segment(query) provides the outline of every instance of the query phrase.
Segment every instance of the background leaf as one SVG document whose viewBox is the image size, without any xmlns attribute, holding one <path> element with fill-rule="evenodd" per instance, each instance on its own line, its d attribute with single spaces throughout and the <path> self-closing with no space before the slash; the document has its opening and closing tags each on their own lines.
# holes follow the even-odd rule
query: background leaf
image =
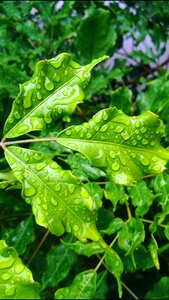
<svg viewBox="0 0 169 300">
<path fill-rule="evenodd" d="M 164 299 L 168 299 L 169 295 L 169 277 L 163 277 L 155 284 L 154 284 L 153 288 L 146 294 L 145 299 L 159 299 L 157 298 Z"/>
<path fill-rule="evenodd" d="M 15 249 L 11 247 L 6 247 L 8 246 L 4 243 L 6 242 L 2 240 L 0 242 L 0 258 L 1 262 L 0 267 L 0 292 L 2 299 L 36 299 L 40 299 L 39 292 L 39 287 L 40 289 L 39 283 L 35 282 L 34 282 L 31 271 L 23 264 L 17 253 Z"/>
</svg>

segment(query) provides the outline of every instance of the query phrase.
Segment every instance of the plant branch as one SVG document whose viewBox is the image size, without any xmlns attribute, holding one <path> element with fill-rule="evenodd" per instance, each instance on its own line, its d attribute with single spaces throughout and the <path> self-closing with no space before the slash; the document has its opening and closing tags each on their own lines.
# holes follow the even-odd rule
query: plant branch
<svg viewBox="0 0 169 300">
<path fill-rule="evenodd" d="M 45 138 L 39 138 L 29 139 L 14 141 L 3 142 L 3 138 L 1 142 L 0 141 L 0 145 L 4 150 L 5 146 L 17 144 L 29 143 L 36 142 L 44 142 L 53 141 L 57 141 L 57 138 L 55 137 L 49 137 Z"/>
</svg>

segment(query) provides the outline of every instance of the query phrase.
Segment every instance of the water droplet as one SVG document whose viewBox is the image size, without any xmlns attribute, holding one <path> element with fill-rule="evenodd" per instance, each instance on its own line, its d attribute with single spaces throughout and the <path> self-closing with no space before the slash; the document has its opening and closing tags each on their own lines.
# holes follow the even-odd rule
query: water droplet
<svg viewBox="0 0 169 300">
<path fill-rule="evenodd" d="M 119 157 L 120 161 L 123 166 L 127 166 L 125 165 L 127 164 L 125 159 L 123 155 L 120 155 Z"/>
<path fill-rule="evenodd" d="M 80 134 L 80 138 L 83 138 L 84 134 L 82 131 Z"/>
<path fill-rule="evenodd" d="M 58 107 L 57 110 L 60 115 L 63 111 L 62 107 Z"/>
<path fill-rule="evenodd" d="M 50 111 L 44 115 L 44 120 L 46 124 L 50 124 L 52 121 L 51 112 Z"/>
<path fill-rule="evenodd" d="M 95 126 L 94 127 L 95 131 L 98 131 L 100 127 L 97 125 Z"/>
<path fill-rule="evenodd" d="M 29 126 L 27 125 L 23 125 L 23 124 L 20 126 L 18 126 L 17 131 L 18 134 L 23 134 L 27 132 L 28 130 L 29 132 Z"/>
<path fill-rule="evenodd" d="M 43 156 L 43 154 L 41 153 L 35 153 L 33 156 L 34 159 L 39 161 L 42 160 Z"/>
<path fill-rule="evenodd" d="M 119 170 L 120 166 L 118 162 L 115 161 L 111 166 L 112 170 L 116 171 Z"/>
<path fill-rule="evenodd" d="M 44 210 L 47 210 L 47 205 L 45 203 L 43 206 Z"/>
<path fill-rule="evenodd" d="M 86 137 L 89 138 L 93 137 L 92 136 L 92 134 L 91 133 L 87 133 Z"/>
<path fill-rule="evenodd" d="M 24 268 L 25 269 L 24 265 L 23 265 L 19 263 L 15 265 L 14 269 L 16 274 L 21 274 L 19 273 L 23 272 Z"/>
<path fill-rule="evenodd" d="M 142 136 L 138 134 L 136 137 L 139 142 L 142 138 Z"/>
<path fill-rule="evenodd" d="M 143 126 L 143 128 L 142 126 L 140 130 L 143 134 L 144 133 L 147 131 L 147 128 Z"/>
<path fill-rule="evenodd" d="M 35 167 L 37 171 L 39 171 L 43 169 L 43 168 L 47 166 L 48 165 L 44 162 L 40 163 L 36 164 L 36 166 Z"/>
<path fill-rule="evenodd" d="M 139 128 L 141 124 L 140 124 L 139 120 L 138 123 L 137 121 L 135 125 L 137 129 L 138 128 Z"/>
<path fill-rule="evenodd" d="M 153 156 L 152 159 L 152 161 L 156 162 L 158 159 L 158 157 L 157 156 Z"/>
<path fill-rule="evenodd" d="M 75 132 L 79 133 L 81 130 L 81 126 L 75 126 L 74 131 L 75 129 Z"/>
<path fill-rule="evenodd" d="M 153 141 L 151 141 L 150 144 L 151 146 L 155 146 L 155 142 Z"/>
<path fill-rule="evenodd" d="M 115 158 L 116 154 L 117 153 L 113 150 L 112 149 L 109 153 L 109 155 L 111 158 Z"/>
<path fill-rule="evenodd" d="M 55 170 L 59 168 L 59 167 L 56 162 L 53 161 L 50 165 L 51 168 Z"/>
<path fill-rule="evenodd" d="M 69 75 L 68 74 L 68 70 L 65 70 L 64 73 L 65 76 Z"/>
<path fill-rule="evenodd" d="M 120 125 L 116 127 L 114 131 L 117 133 L 119 133 L 123 131 L 124 127 Z"/>
<path fill-rule="evenodd" d="M 58 83 L 61 81 L 61 77 L 59 75 L 55 74 L 53 78 L 54 81 Z"/>
<path fill-rule="evenodd" d="M 128 140 L 130 137 L 127 131 L 125 131 L 121 133 L 122 136 L 124 140 Z"/>
<path fill-rule="evenodd" d="M 20 119 L 21 116 L 20 115 L 18 111 L 16 111 L 15 110 L 14 115 L 16 119 Z"/>
<path fill-rule="evenodd" d="M 16 151 L 16 152 L 19 156 L 22 152 L 22 149 L 18 147 Z"/>
<path fill-rule="evenodd" d="M 151 163 L 149 161 L 145 156 L 141 155 L 140 156 L 140 163 L 141 161 L 142 165 L 147 166 Z"/>
<path fill-rule="evenodd" d="M 68 90 L 64 90 L 63 93 L 64 96 L 67 96 L 68 94 Z"/>
<path fill-rule="evenodd" d="M 36 85 L 37 89 L 41 89 L 41 85 L 39 83 Z"/>
<path fill-rule="evenodd" d="M 48 77 L 46 77 L 45 80 L 45 87 L 47 91 L 52 91 L 54 89 L 54 85 L 53 82 L 50 81 Z"/>
<path fill-rule="evenodd" d="M 30 157 L 28 153 L 24 153 L 23 157 L 24 161 L 28 162 L 30 159 Z"/>
<path fill-rule="evenodd" d="M 108 118 L 108 115 L 104 110 L 102 117 L 105 122 Z"/>
<path fill-rule="evenodd" d="M 133 157 L 131 158 L 136 158 L 136 154 L 135 153 L 131 153 L 129 154 Z"/>
<path fill-rule="evenodd" d="M 69 136 L 73 133 L 72 132 L 71 130 L 67 130 L 66 133 L 67 136 Z"/>
<path fill-rule="evenodd" d="M 100 130 L 102 132 L 103 132 L 107 131 L 108 127 L 108 124 L 106 124 L 102 126 Z"/>
<path fill-rule="evenodd" d="M 133 139 L 132 144 L 134 147 L 137 143 L 137 141 L 135 140 L 134 141 Z"/>
<path fill-rule="evenodd" d="M 36 188 L 32 185 L 31 185 L 27 182 L 25 182 L 24 193 L 26 197 L 30 197 L 34 196 L 37 192 Z"/>
<path fill-rule="evenodd" d="M 42 69 L 40 73 L 42 75 L 40 76 L 45 76 L 45 73 Z"/>
<path fill-rule="evenodd" d="M 41 96 L 40 92 L 37 92 L 37 97 L 40 101 L 42 98 L 42 94 Z"/>
<path fill-rule="evenodd" d="M 12 124 L 14 122 L 14 118 L 12 117 L 11 116 L 8 120 L 8 123 Z"/>
<path fill-rule="evenodd" d="M 59 205 L 58 204 L 58 202 L 53 198 L 51 198 L 51 203 L 55 206 Z"/>
<path fill-rule="evenodd" d="M 72 195 L 74 192 L 76 187 L 74 186 L 76 185 L 70 184 L 69 183 L 68 188 L 69 191 Z"/>
<path fill-rule="evenodd" d="M 146 145 L 150 142 L 146 139 L 143 139 L 142 142 L 143 145 Z"/>
<path fill-rule="evenodd" d="M 59 183 L 55 185 L 55 189 L 58 193 L 61 189 L 61 184 Z"/>
<path fill-rule="evenodd" d="M 1 278 L 5 281 L 9 279 L 13 276 L 12 273 L 5 273 L 3 274 L 2 274 Z"/>
<path fill-rule="evenodd" d="M 81 189 L 81 193 L 80 193 L 82 197 L 87 198 L 89 197 L 88 191 L 83 187 Z"/>
<path fill-rule="evenodd" d="M 75 225 L 74 224 L 73 229 L 74 231 L 78 231 L 79 230 L 79 226 Z"/>
</svg>

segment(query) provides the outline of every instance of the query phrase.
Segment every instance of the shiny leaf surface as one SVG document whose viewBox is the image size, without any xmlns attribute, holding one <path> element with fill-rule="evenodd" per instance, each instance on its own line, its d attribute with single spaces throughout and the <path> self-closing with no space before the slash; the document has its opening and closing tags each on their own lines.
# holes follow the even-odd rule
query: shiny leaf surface
<svg viewBox="0 0 169 300">
<path fill-rule="evenodd" d="M 35 282 L 34 282 L 31 271 L 23 264 L 17 253 L 15 249 L 11 247 L 7 247 L 4 240 L 1 240 L 0 243 L 0 293 L 1 299 L 40 299 L 39 292 L 39 287 L 40 289 L 39 283 Z"/>
<path fill-rule="evenodd" d="M 62 170 L 57 163 L 48 158 L 45 154 L 31 150 L 25 149 L 19 147 L 11 146 L 4 151 L 8 162 L 12 169 L 16 177 L 22 184 L 22 195 L 26 202 L 31 204 L 37 223 L 42 226 L 47 227 L 50 231 L 52 233 L 59 236 L 63 234 L 65 231 L 73 233 L 78 239 L 84 241 L 88 238 L 95 240 L 99 240 L 99 234 L 95 228 L 96 212 L 93 208 L 93 201 L 84 185 L 79 182 L 71 173 L 72 172 Z"/>
<path fill-rule="evenodd" d="M 150 112 L 146 112 L 140 116 L 134 117 L 130 117 L 126 115 L 121 111 L 114 108 L 109 108 L 98 112 L 90 121 L 77 126 L 71 126 L 59 133 L 57 140 L 59 143 L 72 149 L 80 152 L 87 156 L 93 166 L 103 168 L 107 174 L 109 178 L 120 184 L 131 184 L 147 174 L 154 174 L 162 172 L 164 170 L 166 162 L 169 158 L 169 152 L 160 145 L 160 140 L 162 132 L 158 116 Z"/>
<path fill-rule="evenodd" d="M 88 270 L 83 272 L 82 272 L 77 275 L 70 286 L 59 289 L 55 294 L 55 299 L 93 299 L 94 294 L 95 296 L 96 288 L 96 283 L 97 275 L 95 271 L 93 270 Z"/>
<path fill-rule="evenodd" d="M 44 60 L 37 63 L 34 73 L 31 79 L 20 86 L 20 92 L 13 104 L 12 110 L 5 124 L 4 131 L 5 137 L 11 138 L 19 136 L 31 131 L 38 130 L 42 130 L 55 119 L 59 117 L 63 114 L 71 114 L 74 110 L 77 104 L 83 101 L 84 95 L 84 89 L 89 81 L 90 79 L 90 71 L 95 65 L 106 58 L 106 56 L 96 60 L 93 60 L 92 63 L 82 67 L 78 64 L 72 61 L 69 54 L 63 53 L 49 60 Z"/>
</svg>

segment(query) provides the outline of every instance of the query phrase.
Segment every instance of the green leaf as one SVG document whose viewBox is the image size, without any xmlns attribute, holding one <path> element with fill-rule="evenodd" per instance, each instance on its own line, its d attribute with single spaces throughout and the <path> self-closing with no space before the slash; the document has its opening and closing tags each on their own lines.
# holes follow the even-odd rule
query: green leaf
<svg viewBox="0 0 169 300">
<path fill-rule="evenodd" d="M 134 258 L 133 253 L 136 248 L 143 242 L 145 237 L 144 226 L 141 220 L 137 218 L 133 218 L 127 223 L 125 223 L 119 232 L 118 239 L 118 243 L 119 247 L 125 251 L 126 251 L 126 255 L 130 254 L 131 253 L 133 261 L 134 264 Z"/>
<path fill-rule="evenodd" d="M 86 62 L 89 62 L 91 59 L 96 58 L 105 54 L 115 45 L 116 40 L 117 36 L 115 31 L 111 23 L 111 16 L 109 11 L 107 10 L 102 9 L 98 8 L 100 9 L 94 10 L 92 14 L 82 21 L 81 25 L 77 33 L 77 49 L 80 53 L 80 56 L 84 58 L 82 59 Z"/>
<path fill-rule="evenodd" d="M 145 215 L 149 209 L 153 201 L 153 196 L 154 196 L 152 192 L 148 187 L 145 181 L 141 180 L 137 183 L 137 184 L 131 187 L 128 187 L 127 189 L 132 200 L 132 204 L 137 207 L 135 211 L 136 218 L 137 217 L 141 217 Z"/>
<path fill-rule="evenodd" d="M 107 299 L 106 296 L 108 291 L 107 276 L 107 271 L 103 271 L 99 273 L 98 273 L 96 285 L 96 293 L 94 297 L 92 298 L 95 299 Z"/>
<path fill-rule="evenodd" d="M 132 115 L 133 110 L 132 105 L 132 91 L 126 87 L 119 87 L 119 88 L 112 92 L 111 95 L 111 104 L 113 107 L 115 106 L 119 109 L 123 110 L 127 115 Z"/>
<path fill-rule="evenodd" d="M 72 172 L 62 170 L 57 163 L 48 158 L 45 154 L 31 150 L 25 149 L 18 147 L 12 146 L 5 149 L 5 156 L 16 177 L 22 184 L 22 195 L 26 202 L 32 205 L 33 212 L 35 216 L 37 224 L 48 228 L 50 232 L 58 236 L 62 235 L 65 231 L 73 233 L 76 237 L 82 241 L 84 241 L 88 238 L 99 241 L 100 237 L 95 227 L 96 213 L 93 209 L 93 201 L 84 185 L 79 182 L 71 173 Z"/>
<path fill-rule="evenodd" d="M 0 243 L 0 291 L 1 299 L 40 299 L 39 292 L 39 287 L 40 289 L 39 283 L 35 282 L 34 282 L 31 271 L 23 264 L 17 253 L 15 249 L 11 247 L 7 247 L 4 240 L 1 240 Z"/>
<path fill-rule="evenodd" d="M 97 273 L 93 270 L 92 269 L 80 273 L 76 276 L 72 283 L 69 287 L 65 287 L 60 289 L 55 292 L 55 299 L 93 299 L 94 296 L 96 291 L 96 285 Z"/>
<path fill-rule="evenodd" d="M 118 284 L 118 290 L 120 299 L 122 295 L 122 289 L 121 280 L 120 278 L 123 272 L 123 265 L 121 260 L 117 253 L 112 249 L 108 247 L 107 248 L 105 254 L 105 261 L 106 265 L 110 272 L 114 275 L 116 279 Z"/>
<path fill-rule="evenodd" d="M 60 244 L 56 246 L 52 246 L 52 247 L 48 253 L 47 252 L 46 261 L 47 265 L 44 274 L 43 272 L 42 283 L 42 288 L 44 289 L 47 287 L 56 287 L 60 281 L 62 281 L 68 275 L 71 268 L 75 263 L 76 261 L 76 254 L 71 249 L 67 247 L 63 244 Z"/>
<path fill-rule="evenodd" d="M 103 230 L 101 230 L 101 232 L 109 235 L 113 234 L 118 231 L 122 228 L 124 223 L 122 219 L 120 218 L 114 218 L 109 224 L 107 228 Z"/>
<path fill-rule="evenodd" d="M 3 239 L 6 241 L 9 246 L 14 246 L 20 256 L 22 254 L 27 250 L 27 246 L 32 243 L 33 243 L 35 239 L 34 224 L 33 220 L 31 215 L 30 217 L 25 219 L 18 224 L 17 227 L 13 228 L 4 228 L 2 235 Z"/>
<path fill-rule="evenodd" d="M 89 242 L 83 243 L 79 241 L 73 242 L 75 243 L 66 242 L 62 240 L 62 243 L 68 247 L 76 252 L 77 254 L 82 255 L 89 257 L 95 254 L 99 254 L 104 252 L 106 250 L 100 246 L 100 243 L 96 242 Z"/>
<path fill-rule="evenodd" d="M 107 58 L 106 56 L 92 61 L 92 63 L 82 67 L 70 59 L 70 55 L 66 53 L 62 53 L 56 57 L 49 60 L 44 60 L 37 63 L 34 73 L 31 79 L 20 86 L 20 92 L 13 104 L 12 110 L 5 124 L 4 131 L 5 137 L 11 138 L 19 136 L 33 130 L 42 130 L 55 119 L 59 117 L 63 114 L 72 114 L 77 104 L 83 101 L 84 95 L 84 89 L 89 81 L 90 79 L 90 71 L 99 62 Z"/>
<path fill-rule="evenodd" d="M 169 297 L 169 277 L 162 277 L 158 282 L 154 284 L 153 288 L 147 293 L 144 299 L 168 299 Z"/>
<path fill-rule="evenodd" d="M 105 198 L 110 200 L 112 202 L 113 206 L 113 210 L 114 212 L 119 201 L 122 204 L 126 202 L 128 199 L 128 195 L 125 193 L 124 188 L 124 187 L 113 182 L 107 182 L 104 191 Z"/>
<path fill-rule="evenodd" d="M 151 235 L 151 240 L 148 246 L 149 249 L 151 254 L 152 259 L 158 271 L 160 268 L 160 266 L 158 258 L 158 245 L 152 233 Z"/>
<path fill-rule="evenodd" d="M 131 184 L 139 179 L 146 174 L 154 174 L 162 172 L 164 170 L 164 166 L 169 158 L 169 152 L 160 145 L 160 138 L 162 134 L 158 116 L 150 112 L 146 112 L 140 116 L 134 117 L 130 117 L 126 115 L 121 111 L 114 108 L 110 108 L 99 111 L 89 122 L 82 123 L 82 125 L 70 126 L 57 135 L 57 141 L 61 144 L 74 150 L 78 151 L 87 156 L 90 161 L 92 166 L 103 168 L 110 179 L 121 184 Z"/>
</svg>

